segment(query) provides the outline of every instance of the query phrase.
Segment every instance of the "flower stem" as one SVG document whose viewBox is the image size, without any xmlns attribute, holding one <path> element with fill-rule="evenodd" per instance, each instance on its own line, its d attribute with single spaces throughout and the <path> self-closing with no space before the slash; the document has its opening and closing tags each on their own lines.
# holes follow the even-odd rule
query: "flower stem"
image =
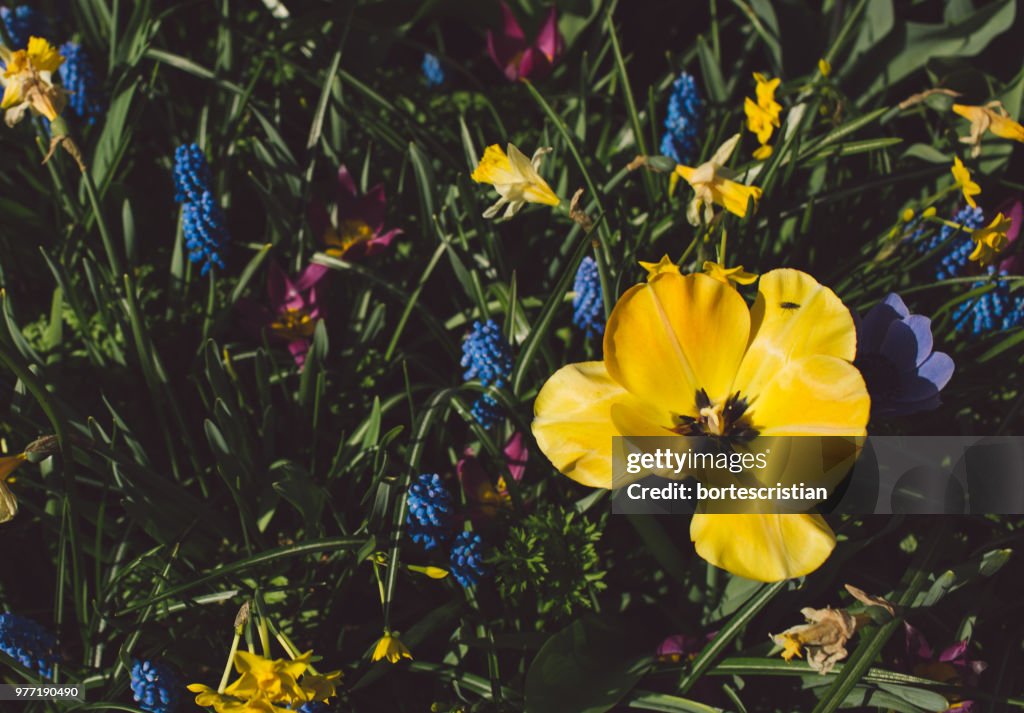
<svg viewBox="0 0 1024 713">
<path fill-rule="evenodd" d="M 217 692 L 222 694 L 226 688 L 235 655 L 237 651 L 240 639 L 240 633 L 236 630 L 222 676 Z"/>
</svg>

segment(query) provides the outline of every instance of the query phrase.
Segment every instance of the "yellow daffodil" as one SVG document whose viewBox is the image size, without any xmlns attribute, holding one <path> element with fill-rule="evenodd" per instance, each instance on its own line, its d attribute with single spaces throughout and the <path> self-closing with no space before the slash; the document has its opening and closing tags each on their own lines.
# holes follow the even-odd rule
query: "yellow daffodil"
<svg viewBox="0 0 1024 713">
<path fill-rule="evenodd" d="M 336 682 L 340 681 L 343 675 L 341 671 L 333 671 L 323 674 L 306 673 L 302 678 L 300 685 L 307 701 L 325 702 L 336 695 Z"/>
<path fill-rule="evenodd" d="M 552 149 L 546 148 L 538 149 L 530 160 L 510 142 L 507 147 L 507 153 L 496 144 L 487 147 L 483 157 L 471 176 L 474 181 L 493 185 L 500 197 L 498 201 L 483 213 L 484 218 L 494 218 L 501 208 L 507 204 L 504 214 L 505 219 L 512 217 L 527 203 L 538 203 L 556 207 L 561 201 L 538 172 L 541 160 Z"/>
<path fill-rule="evenodd" d="M 668 273 L 681 274 L 679 267 L 665 253 L 658 263 L 639 261 L 640 266 L 644 268 L 648 274 L 648 280 L 659 274 Z"/>
<path fill-rule="evenodd" d="M 780 82 L 779 78 L 768 80 L 762 73 L 753 73 L 756 84 L 755 90 L 757 101 L 746 98 L 744 104 L 744 108 L 747 119 L 747 128 L 756 135 L 761 146 L 754 152 L 754 158 L 758 160 L 767 159 L 772 153 L 772 147 L 768 144 L 775 129 L 780 127 L 780 116 L 782 107 L 775 99 L 775 92 Z"/>
<path fill-rule="evenodd" d="M 699 225 L 702 216 L 707 223 L 714 217 L 713 204 L 721 205 L 732 214 L 742 217 L 747 213 L 748 202 L 752 201 L 756 204 L 762 193 L 761 188 L 745 185 L 732 180 L 737 174 L 725 166 L 740 138 L 738 133 L 726 141 L 707 162 L 695 168 L 679 165 L 675 168 L 675 174 L 687 181 L 694 190 L 695 195 L 688 208 L 687 215 L 688 221 L 693 225 Z"/>
<path fill-rule="evenodd" d="M 977 207 L 974 197 L 982 192 L 980 186 L 971 179 L 970 171 L 964 165 L 959 157 L 955 157 L 953 166 L 951 172 L 967 203 L 973 208 Z"/>
<path fill-rule="evenodd" d="M 745 285 L 751 284 L 757 280 L 757 274 L 745 272 L 742 265 L 731 268 L 726 268 L 725 266 L 713 261 L 706 261 L 702 264 L 704 273 L 721 282 L 728 285 L 734 283 Z"/>
<path fill-rule="evenodd" d="M 834 293 L 805 273 L 791 269 L 777 269 L 762 275 L 752 309 L 738 291 L 707 275 L 663 272 L 628 290 L 617 303 L 607 323 L 603 345 L 604 360 L 566 365 L 549 378 L 536 399 L 532 429 L 539 447 L 561 473 L 589 487 L 612 487 L 612 437 L 713 434 L 720 438 L 754 438 L 799 435 L 863 436 L 871 405 L 863 378 L 852 363 L 856 348 L 855 327 L 849 311 Z M 802 514 L 696 514 L 689 532 L 700 557 L 739 576 L 762 581 L 773 581 L 805 575 L 822 565 L 833 549 L 836 537 L 821 516 Z"/>
<path fill-rule="evenodd" d="M 401 641 L 396 632 L 385 630 L 384 634 L 378 642 L 370 660 L 374 662 L 382 660 L 386 660 L 390 663 L 394 664 L 399 662 L 403 658 L 413 659 L 409 650 Z"/>
<path fill-rule="evenodd" d="M 989 225 L 972 231 L 971 238 L 975 245 L 973 252 L 969 255 L 969 259 L 979 263 L 982 267 L 986 267 L 994 262 L 997 257 L 1006 249 L 1008 242 L 1007 233 L 1012 225 L 1012 220 L 999 212 Z"/>
<path fill-rule="evenodd" d="M 0 457 L 0 523 L 6 522 L 14 518 L 18 511 L 18 503 L 15 496 L 8 486 L 8 482 L 13 480 L 13 473 L 27 461 L 27 454 L 23 452 L 17 455 Z"/>
<path fill-rule="evenodd" d="M 188 690 L 196 694 L 195 701 L 196 705 L 205 708 L 212 708 L 218 713 L 292 713 L 292 708 L 277 706 L 265 696 L 261 694 L 247 700 L 219 693 L 214 689 L 202 684 L 191 684 L 187 686 Z"/>
<path fill-rule="evenodd" d="M 958 104 L 951 105 L 953 111 L 971 122 L 969 135 L 960 139 L 961 142 L 972 146 L 971 156 L 975 157 L 980 154 L 982 137 L 986 130 L 999 137 L 1024 143 L 1024 127 L 1010 117 L 1000 102 L 992 102 L 984 106 L 978 106 Z"/>
<path fill-rule="evenodd" d="M 52 73 L 57 70 L 64 61 L 64 57 L 44 39 L 37 37 L 30 37 L 27 49 L 14 51 L 0 44 L 0 58 L 5 66 L 0 78 L 4 91 L 0 109 L 5 110 L 5 121 L 9 127 L 16 125 L 29 109 L 51 121 L 55 120 L 63 109 L 67 100 L 67 91 L 52 83 Z"/>
<path fill-rule="evenodd" d="M 297 679 L 306 671 L 312 652 L 308 652 L 295 659 L 288 660 L 282 659 L 273 660 L 245 651 L 240 651 L 235 654 L 234 665 L 241 677 L 225 689 L 225 693 L 240 699 L 250 699 L 260 695 L 266 696 L 270 701 L 288 703 L 305 700 Z"/>
</svg>

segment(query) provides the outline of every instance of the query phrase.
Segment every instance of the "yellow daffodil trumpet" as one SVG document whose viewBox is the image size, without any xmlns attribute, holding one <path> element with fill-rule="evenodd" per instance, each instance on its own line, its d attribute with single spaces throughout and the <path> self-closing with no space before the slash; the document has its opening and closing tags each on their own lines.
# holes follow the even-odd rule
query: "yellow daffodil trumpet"
<svg viewBox="0 0 1024 713">
<path fill-rule="evenodd" d="M 5 122 L 10 128 L 20 122 L 28 110 L 52 121 L 56 120 L 65 106 L 68 94 L 63 88 L 52 84 L 52 74 L 64 63 L 64 57 L 43 38 L 31 37 L 25 50 L 13 50 L 0 44 L 0 56 L 5 66 L 0 78 L 4 91 L 0 106 L 5 112 Z"/>
<path fill-rule="evenodd" d="M 725 163 L 729 160 L 740 138 L 738 133 L 723 143 L 708 161 L 695 168 L 678 164 L 674 174 L 687 181 L 694 191 L 694 197 L 688 207 L 687 218 L 691 225 L 699 225 L 702 217 L 705 222 L 710 222 L 714 216 L 713 204 L 721 205 L 729 212 L 740 217 L 746 216 L 749 202 L 757 203 L 763 193 L 757 186 L 748 186 L 733 180 L 737 173 L 725 167 Z"/>
<path fill-rule="evenodd" d="M 835 294 L 804 272 L 779 268 L 761 276 L 755 302 L 751 308 L 735 288 L 709 275 L 660 272 L 625 292 L 613 310 L 606 327 L 602 360 L 566 365 L 548 379 L 536 399 L 532 429 L 539 447 L 561 473 L 586 486 L 608 488 L 612 486 L 612 443 L 615 436 L 713 435 L 724 439 L 799 435 L 864 436 L 871 403 L 863 378 L 852 362 L 857 345 L 852 315 Z M 833 549 L 836 537 L 821 516 L 804 514 L 696 514 L 691 521 L 690 536 L 700 557 L 739 576 L 762 581 L 775 581 L 804 575 L 821 566 Z"/>
<path fill-rule="evenodd" d="M 484 218 L 494 218 L 504 206 L 504 218 L 510 218 L 520 211 L 526 203 L 538 203 L 554 207 L 559 205 L 560 199 L 538 172 L 543 156 L 552 150 L 548 148 L 539 148 L 530 160 L 510 142 L 507 146 L 507 153 L 496 144 L 487 147 L 483 157 L 471 175 L 474 182 L 492 184 L 499 195 L 499 200 L 483 213 Z"/>
</svg>

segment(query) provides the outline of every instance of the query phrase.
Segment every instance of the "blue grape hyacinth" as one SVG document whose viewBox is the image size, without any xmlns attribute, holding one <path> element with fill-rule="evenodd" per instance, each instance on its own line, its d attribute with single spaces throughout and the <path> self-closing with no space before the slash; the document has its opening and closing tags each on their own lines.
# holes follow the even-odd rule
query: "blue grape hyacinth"
<svg viewBox="0 0 1024 713">
<path fill-rule="evenodd" d="M 514 364 L 511 347 L 502 334 L 499 325 L 493 319 L 485 322 L 475 321 L 472 328 L 462 344 L 463 355 L 460 364 L 465 368 L 464 377 L 467 381 L 476 378 L 485 386 L 503 387 L 511 372 Z"/>
<path fill-rule="evenodd" d="M 190 261 L 201 265 L 201 274 L 206 275 L 213 266 L 225 268 L 224 256 L 230 237 L 226 227 L 224 214 L 212 193 L 212 175 L 205 156 L 195 143 L 180 146 L 176 149 L 173 175 L 175 187 L 175 200 L 183 205 L 183 230 Z"/>
<path fill-rule="evenodd" d="M 665 131 L 662 138 L 660 152 L 679 163 L 691 164 L 699 154 L 699 138 L 703 126 L 704 104 L 698 92 L 695 80 L 689 73 L 683 72 L 673 83 L 668 105 L 667 115 L 664 123 Z"/>
<path fill-rule="evenodd" d="M 173 175 L 175 187 L 175 201 L 179 203 L 198 203 L 203 193 L 212 191 L 212 176 L 209 165 L 203 152 L 196 143 L 178 146 L 175 151 Z"/>
<path fill-rule="evenodd" d="M 952 227 L 943 225 L 939 232 L 921 244 L 922 251 L 928 252 L 945 245 L 935 269 L 936 279 L 942 280 L 960 276 L 968 265 L 968 257 L 975 247 L 968 231 L 959 231 Z M 966 206 L 954 215 L 953 222 L 964 225 L 969 231 L 980 227 L 984 224 L 984 215 L 982 209 Z"/>
<path fill-rule="evenodd" d="M 40 624 L 30 619 L 10 613 L 2 613 L 0 617 L 0 650 L 26 667 L 47 679 L 52 678 L 53 666 L 59 659 L 56 636 Z"/>
<path fill-rule="evenodd" d="M 23 48 L 27 46 L 28 41 L 31 36 L 46 36 L 50 34 L 48 21 L 44 15 L 28 5 L 20 5 L 12 9 L 5 6 L 0 6 L 0 17 L 15 49 Z"/>
<path fill-rule="evenodd" d="M 581 330 L 588 339 L 602 336 L 604 328 L 604 312 L 600 280 L 596 261 L 588 256 L 581 261 L 574 280 L 573 317 L 573 324 Z"/>
<path fill-rule="evenodd" d="M 437 87 L 441 85 L 445 82 L 446 76 L 444 71 L 437 56 L 429 52 L 424 54 L 422 62 L 422 71 L 428 87 Z"/>
<path fill-rule="evenodd" d="M 223 257 L 229 237 L 225 224 L 225 219 L 222 211 L 210 192 L 206 191 L 202 195 L 198 203 L 185 203 L 183 214 L 183 228 L 190 261 L 201 264 L 200 273 L 205 276 L 214 265 L 223 269 L 225 265 Z"/>
<path fill-rule="evenodd" d="M 955 328 L 959 331 L 966 331 L 975 336 L 998 330 L 1003 331 L 1024 325 L 1024 290 L 1011 291 L 1010 283 L 1004 280 L 994 280 L 994 287 L 981 295 L 969 298 L 957 306 L 952 315 Z M 969 290 L 975 290 L 990 283 L 986 280 L 980 280 L 971 284 Z M 997 273 L 993 266 L 989 274 L 993 276 L 1005 277 L 1009 274 L 1005 271 Z"/>
<path fill-rule="evenodd" d="M 485 576 L 489 573 L 489 569 L 484 560 L 485 553 L 483 541 L 478 534 L 466 531 L 462 531 L 454 540 L 449 557 L 449 571 L 463 587 L 473 587 Z"/>
<path fill-rule="evenodd" d="M 499 404 L 495 398 L 488 394 L 483 394 L 474 402 L 471 408 L 471 413 L 476 421 L 485 429 L 489 430 L 500 424 L 503 418 L 503 413 Z"/>
<path fill-rule="evenodd" d="M 135 660 L 130 671 L 131 679 L 130 683 L 135 701 L 141 709 L 150 713 L 174 713 L 180 704 L 183 687 L 177 674 L 167 665 L 161 662 Z"/>
<path fill-rule="evenodd" d="M 90 61 L 80 44 L 66 41 L 60 48 L 60 52 L 66 59 L 59 69 L 59 73 L 62 83 L 70 93 L 68 104 L 76 115 L 91 124 L 101 114 L 103 107 L 99 84 Z"/>
<path fill-rule="evenodd" d="M 437 474 L 420 474 L 410 486 L 407 498 L 406 530 L 412 540 L 420 544 L 427 550 L 432 550 L 444 544 L 450 539 L 454 529 L 454 500 Z"/>
</svg>

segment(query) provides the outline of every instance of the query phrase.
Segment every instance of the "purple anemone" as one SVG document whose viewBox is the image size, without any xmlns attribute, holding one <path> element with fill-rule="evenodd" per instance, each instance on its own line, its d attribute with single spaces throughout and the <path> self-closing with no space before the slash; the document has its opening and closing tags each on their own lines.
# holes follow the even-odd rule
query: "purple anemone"
<svg viewBox="0 0 1024 713">
<path fill-rule="evenodd" d="M 376 184 L 364 194 L 359 194 L 352 176 L 344 164 L 338 168 L 334 210 L 330 212 L 324 204 L 315 201 L 310 207 L 309 218 L 311 227 L 324 243 L 326 254 L 351 262 L 380 253 L 386 249 L 395 237 L 403 232 L 399 229 L 384 230 L 387 201 L 383 184 Z"/>
<path fill-rule="evenodd" d="M 952 685 L 977 687 L 980 674 L 987 668 L 987 662 L 972 660 L 967 657 L 969 641 L 963 640 L 951 645 L 936 654 L 922 633 L 908 623 L 904 623 L 907 653 L 911 670 L 914 675 Z M 976 710 L 975 702 L 970 700 L 957 700 L 947 711 L 959 713 L 969 713 Z"/>
<path fill-rule="evenodd" d="M 533 44 L 528 43 L 522 29 L 511 10 L 505 2 L 500 2 L 504 26 L 500 34 L 487 30 L 487 45 L 490 56 L 509 81 L 515 81 L 528 78 L 533 79 L 540 78 L 548 73 L 564 49 L 564 41 L 558 30 L 556 9 L 552 7 Z"/>
<path fill-rule="evenodd" d="M 855 319 L 857 330 L 857 353 L 855 363 L 864 377 L 871 398 L 872 416 L 906 415 L 937 408 L 940 403 L 939 394 L 951 378 L 954 370 L 954 362 L 946 353 L 934 351 L 929 318 L 922 315 L 911 314 L 902 299 L 895 293 L 890 293 L 882 302 L 875 306 L 861 319 Z"/>
</svg>

